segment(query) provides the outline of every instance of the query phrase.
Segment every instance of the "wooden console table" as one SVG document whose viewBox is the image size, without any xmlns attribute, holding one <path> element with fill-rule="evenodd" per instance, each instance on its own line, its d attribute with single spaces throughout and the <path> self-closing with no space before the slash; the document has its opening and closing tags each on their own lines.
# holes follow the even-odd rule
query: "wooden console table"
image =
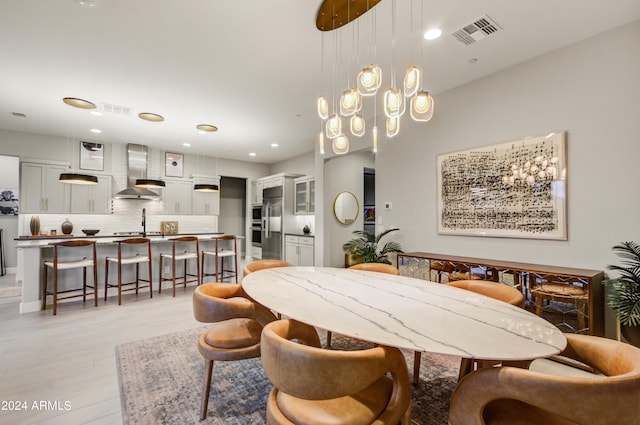
<svg viewBox="0 0 640 425">
<path fill-rule="evenodd" d="M 601 283 L 604 278 L 604 271 L 543 265 L 429 253 L 421 252 L 412 252 L 397 254 L 397 266 L 402 275 L 428 280 L 432 280 L 432 272 L 437 269 L 431 265 L 436 263 L 440 266 L 445 265 L 447 270 L 469 270 L 483 273 L 486 279 L 498 281 L 516 286 L 520 288 L 528 301 L 532 299 L 532 289 L 537 285 L 549 284 L 554 287 L 583 288 L 585 293 L 580 299 L 576 298 L 574 312 L 559 311 L 560 322 L 548 319 L 564 330 L 600 336 L 604 336 L 604 291 Z M 572 295 L 561 295 L 541 297 L 539 291 L 534 290 L 534 297 L 538 296 L 537 303 L 548 301 L 563 303 L 570 302 Z M 567 315 L 577 317 L 577 325 L 569 325 L 565 319 Z M 582 305 L 586 305 L 586 312 L 579 311 Z"/>
</svg>

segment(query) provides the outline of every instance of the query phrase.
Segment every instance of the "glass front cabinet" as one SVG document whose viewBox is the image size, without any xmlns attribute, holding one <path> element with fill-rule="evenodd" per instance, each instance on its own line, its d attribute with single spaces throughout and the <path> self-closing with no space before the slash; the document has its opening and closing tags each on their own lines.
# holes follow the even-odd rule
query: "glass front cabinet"
<svg viewBox="0 0 640 425">
<path fill-rule="evenodd" d="M 294 180 L 294 187 L 295 193 L 294 202 L 295 214 L 315 214 L 315 178 L 304 177 L 302 178 L 298 178 Z"/>
</svg>

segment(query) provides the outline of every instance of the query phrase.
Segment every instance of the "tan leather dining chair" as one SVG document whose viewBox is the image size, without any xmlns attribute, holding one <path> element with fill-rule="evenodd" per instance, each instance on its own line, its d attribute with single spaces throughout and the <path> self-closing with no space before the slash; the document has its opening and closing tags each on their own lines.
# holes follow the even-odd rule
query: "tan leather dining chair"
<svg viewBox="0 0 640 425">
<path fill-rule="evenodd" d="M 514 287 L 504 284 L 492 281 L 484 280 L 460 280 L 447 282 L 446 285 L 455 287 L 483 295 L 524 309 L 524 297 L 521 291 Z M 500 363 L 500 361 L 493 361 L 481 360 L 475 361 L 462 357 L 459 375 L 459 380 L 474 368 L 489 367 Z M 418 369 L 421 363 L 418 360 Z"/>
<path fill-rule="evenodd" d="M 377 272 L 391 274 L 395 275 L 399 275 L 399 270 L 394 266 L 389 264 L 381 263 L 360 263 L 349 267 L 349 269 L 356 270 L 361 270 Z"/>
<path fill-rule="evenodd" d="M 399 270 L 395 266 L 383 263 L 358 263 L 347 268 L 351 270 L 356 270 L 369 271 L 390 274 L 395 275 L 399 275 Z M 332 337 L 332 332 L 327 330 L 326 343 L 326 347 L 331 347 Z"/>
<path fill-rule="evenodd" d="M 241 286 L 234 283 L 208 283 L 196 287 L 193 296 L 193 307 L 195 319 L 202 322 L 215 324 L 200 335 L 198 343 L 198 349 L 205 362 L 200 415 L 200 419 L 206 419 L 213 372 L 214 361 L 231 361 L 260 357 L 260 338 L 264 326 L 277 318 L 268 309 L 248 299 Z"/>
<path fill-rule="evenodd" d="M 270 268 L 283 267 L 288 267 L 292 265 L 285 261 L 279 260 L 267 259 L 265 260 L 257 260 L 246 264 L 243 270 L 243 277 L 251 273 L 256 271 Z"/>
<path fill-rule="evenodd" d="M 356 351 L 344 351 L 321 349 L 317 333 L 313 327 L 288 319 L 272 322 L 264 327 L 261 344 L 262 352 L 261 359 L 265 373 L 274 386 L 267 400 L 267 423 L 273 425 L 316 424 L 346 425 L 357 424 L 410 424 L 411 387 L 404 355 L 396 348 L 379 346 L 374 348 Z"/>
<path fill-rule="evenodd" d="M 562 355 L 593 367 L 603 374 L 591 377 L 561 376 L 512 367 L 488 368 L 472 372 L 460 381 L 452 396 L 449 413 L 449 425 L 537 425 L 638 425 L 640 417 L 640 349 L 625 343 L 594 336 L 571 334 L 565 334 L 568 344 Z"/>
</svg>

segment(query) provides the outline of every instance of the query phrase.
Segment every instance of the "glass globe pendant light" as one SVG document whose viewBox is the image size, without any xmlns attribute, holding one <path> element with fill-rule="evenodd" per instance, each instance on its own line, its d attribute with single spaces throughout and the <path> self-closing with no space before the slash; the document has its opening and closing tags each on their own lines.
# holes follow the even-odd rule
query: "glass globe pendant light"
<svg viewBox="0 0 640 425">
<path fill-rule="evenodd" d="M 357 137 L 362 137 L 365 133 L 365 119 L 359 114 L 354 114 L 350 120 L 350 129 L 352 134 Z"/>
<path fill-rule="evenodd" d="M 332 147 L 335 154 L 339 154 L 340 155 L 348 153 L 349 149 L 349 140 L 347 136 L 343 134 L 340 134 L 339 136 L 333 139 Z"/>
<path fill-rule="evenodd" d="M 414 66 L 410 66 L 407 70 L 405 74 L 404 81 L 404 93 L 406 97 L 410 97 L 414 95 L 417 91 L 420 84 L 420 72 L 418 68 Z"/>
<path fill-rule="evenodd" d="M 405 105 L 404 96 L 401 90 L 394 87 L 390 87 L 384 94 L 384 111 L 386 116 L 390 118 L 394 118 L 399 117 L 403 115 L 405 111 Z"/>
<path fill-rule="evenodd" d="M 320 118 L 324 120 L 328 118 L 329 104 L 327 100 L 324 96 L 320 96 L 317 100 L 317 111 Z"/>
<path fill-rule="evenodd" d="M 391 138 L 395 136 L 399 133 L 400 125 L 400 118 L 398 117 L 388 117 L 386 120 L 386 134 L 388 138 Z"/>
<path fill-rule="evenodd" d="M 410 114 L 413 120 L 422 122 L 426 122 L 430 120 L 433 116 L 434 110 L 434 103 L 433 99 L 429 93 L 421 90 L 422 91 L 417 92 L 411 100 Z"/>
<path fill-rule="evenodd" d="M 327 138 L 332 139 L 336 138 L 342 134 L 342 123 L 341 119 L 339 115 L 335 113 L 329 116 L 326 122 L 325 134 Z"/>
<path fill-rule="evenodd" d="M 381 85 L 382 79 L 382 73 L 380 68 L 376 65 L 372 65 L 362 69 L 358 75 L 357 80 L 357 89 L 359 93 L 363 96 L 374 96 Z"/>
<path fill-rule="evenodd" d="M 362 98 L 360 94 L 355 88 L 351 88 L 344 91 L 340 99 L 340 114 L 343 116 L 350 116 L 361 110 L 362 106 Z"/>
</svg>

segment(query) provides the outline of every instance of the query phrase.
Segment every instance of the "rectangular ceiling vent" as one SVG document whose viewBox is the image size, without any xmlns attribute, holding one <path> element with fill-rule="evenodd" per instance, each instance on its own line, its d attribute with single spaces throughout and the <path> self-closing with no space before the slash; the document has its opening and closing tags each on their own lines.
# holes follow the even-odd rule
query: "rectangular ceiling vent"
<svg viewBox="0 0 640 425">
<path fill-rule="evenodd" d="M 27 117 L 26 114 L 17 112 L 12 112 L 12 115 L 15 117 L 21 118 L 25 118 Z"/>
<path fill-rule="evenodd" d="M 502 28 L 492 19 L 488 15 L 484 15 L 461 28 L 451 33 L 454 38 L 461 43 L 467 46 L 475 43 L 475 42 L 480 40 L 501 30 Z"/>
<path fill-rule="evenodd" d="M 114 114 L 124 116 L 129 116 L 132 114 L 133 108 L 122 106 L 104 103 L 101 103 L 101 108 L 102 112 Z"/>
</svg>

